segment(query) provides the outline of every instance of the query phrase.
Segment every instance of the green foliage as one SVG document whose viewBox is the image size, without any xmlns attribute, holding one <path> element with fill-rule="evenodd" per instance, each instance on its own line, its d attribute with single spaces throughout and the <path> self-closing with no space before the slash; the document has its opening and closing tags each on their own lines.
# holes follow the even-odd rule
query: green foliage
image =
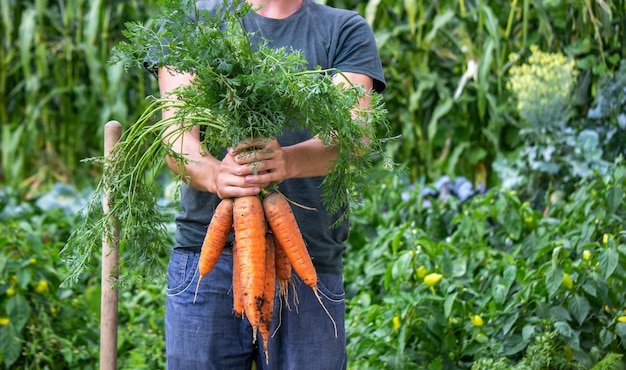
<svg viewBox="0 0 626 370">
<path fill-rule="evenodd" d="M 342 72 L 337 70 L 321 70 L 319 66 L 309 66 L 315 70 L 306 70 L 306 61 L 298 50 L 271 47 L 260 35 L 250 34 L 243 28 L 242 18 L 255 10 L 245 2 L 237 1 L 229 7 L 226 2 L 213 16 L 206 10 L 197 10 L 194 2 L 161 1 L 161 10 L 152 29 L 137 22 L 130 23 L 124 33 L 130 43 L 122 43 L 114 50 L 113 61 L 142 67 L 147 59 L 157 67 L 167 66 L 171 71 L 194 74 L 194 83 L 179 88 L 174 92 L 180 102 L 176 105 L 177 115 L 165 128 L 194 117 L 208 117 L 203 143 L 213 153 L 227 146 L 235 147 L 246 140 L 270 139 L 281 135 L 284 129 L 300 129 L 310 131 L 325 143 L 337 149 L 338 157 L 333 164 L 334 171 L 326 176 L 323 185 L 325 199 L 331 211 L 335 211 L 346 202 L 342 189 L 360 185 L 370 162 L 369 154 L 379 152 L 382 145 L 372 128 L 386 126 L 386 112 L 377 93 L 369 93 L 372 102 L 368 108 L 359 108 L 358 101 L 367 93 L 359 86 L 336 87 L 331 76 Z M 132 152 L 121 147 L 117 153 L 124 159 Z M 171 135 L 180 135 L 188 127 L 183 127 Z M 190 17 L 201 21 L 189 22 Z M 137 139 L 129 136 L 127 140 Z"/>
<path fill-rule="evenodd" d="M 97 369 L 99 356 L 99 344 L 100 276 L 83 274 L 80 278 L 80 288 L 61 288 L 60 284 L 65 278 L 69 268 L 59 259 L 58 252 L 79 220 L 73 213 L 73 209 L 80 207 L 78 194 L 52 192 L 35 200 L 26 202 L 20 201 L 19 193 L 5 189 L 0 194 L 0 369 Z M 118 351 L 120 368 L 164 368 L 164 343 L 162 321 L 164 306 L 161 285 L 150 283 L 142 286 L 129 286 L 120 290 Z"/>
<path fill-rule="evenodd" d="M 93 318 L 90 304 L 97 302 L 99 292 L 92 287 L 85 290 L 58 289 L 62 277 L 59 271 L 60 265 L 56 252 L 66 237 L 73 220 L 60 211 L 38 214 L 31 207 L 23 210 L 19 217 L 3 217 L 0 229 L 0 293 L 3 297 L 0 306 L 0 315 L 8 319 L 9 324 L 0 328 L 0 356 L 4 368 L 21 365 L 25 368 L 42 368 L 46 364 L 69 363 L 82 368 L 90 364 L 97 355 L 93 345 L 97 344 L 98 328 L 89 325 Z"/>
<path fill-rule="evenodd" d="M 495 186 L 501 181 L 491 170 L 492 160 L 522 146 L 509 103 L 509 94 L 505 87 L 508 79 L 507 72 L 511 65 L 507 57 L 513 53 L 527 55 L 532 44 L 550 53 L 561 52 L 575 60 L 581 73 L 573 94 L 576 99 L 577 115 L 582 116 L 594 97 L 596 82 L 605 74 L 615 72 L 626 55 L 626 47 L 623 36 L 626 29 L 626 8 L 622 0 L 597 2 L 573 1 L 488 1 L 470 2 L 455 0 L 424 2 L 416 0 L 397 1 L 393 0 L 327 0 L 327 4 L 356 9 L 366 16 L 376 33 L 389 87 L 385 94 L 386 105 L 390 113 L 391 131 L 402 136 L 402 140 L 390 142 L 387 147 L 396 162 L 405 163 L 410 179 L 414 181 L 422 177 L 434 182 L 443 175 L 459 175 Z"/>
<path fill-rule="evenodd" d="M 537 336 L 529 346 L 526 351 L 526 356 L 518 363 L 514 365 L 509 362 L 506 358 L 502 358 L 495 360 L 487 358 L 481 358 L 472 365 L 471 370 L 503 369 L 520 370 L 547 369 L 562 370 L 582 370 L 587 369 L 582 364 L 568 360 L 559 352 L 554 340 L 557 335 L 557 332 L 549 332 Z M 616 359 L 607 356 L 608 359 Z"/>
<path fill-rule="evenodd" d="M 92 184 L 92 168 L 80 165 L 81 159 L 102 154 L 102 127 L 107 120 L 116 119 L 123 122 L 132 120 L 146 104 L 145 97 L 155 84 L 154 80 L 145 79 L 142 73 L 126 73 L 121 66 L 111 66 L 106 64 L 112 46 L 122 38 L 120 30 L 127 20 L 149 18 L 154 1 L 88 0 L 47 1 L 21 0 L 0 2 L 2 46 L 0 50 L 0 117 L 0 181 L 35 193 L 58 181 L 73 181 Z"/>
<path fill-rule="evenodd" d="M 346 258 L 346 289 L 349 296 L 347 322 L 352 367 L 422 369 L 431 361 L 440 360 L 447 369 L 467 369 L 482 358 L 481 363 L 506 368 L 508 363 L 533 367 L 531 361 L 567 361 L 561 368 L 589 368 L 611 353 L 624 355 L 624 298 L 622 293 L 626 276 L 625 202 L 626 166 L 619 160 L 607 173 L 577 184 L 577 189 L 570 197 L 551 204 L 544 216 L 511 191 L 491 191 L 462 203 L 454 199 L 430 200 L 426 203 L 419 187 L 411 188 L 408 182 L 392 178 L 382 179 L 379 191 L 365 195 L 363 207 L 357 210 Z M 431 286 L 427 276 L 431 273 L 442 274 L 442 279 Z M 554 332 L 552 340 L 540 338 Z M 532 347 L 538 341 L 546 345 Z"/>
<path fill-rule="evenodd" d="M 149 283 L 145 284 L 132 286 L 120 292 L 120 311 L 118 335 L 118 369 L 165 369 L 165 342 L 163 325 L 165 312 L 165 301 L 163 285 L 159 283 Z"/>
<path fill-rule="evenodd" d="M 72 286 L 78 283 L 82 274 L 96 266 L 103 237 L 110 238 L 109 242 L 119 244 L 120 251 L 118 283 L 127 284 L 140 280 L 165 281 L 165 272 L 160 258 L 166 255 L 173 242 L 172 237 L 165 225 L 172 220 L 175 210 L 171 202 L 162 202 L 163 184 L 159 179 L 165 156 L 158 133 L 147 130 L 141 124 L 132 126 L 127 136 L 131 138 L 117 143 L 111 157 L 92 159 L 104 166 L 104 175 L 83 210 L 84 216 L 77 225 L 60 252 L 60 256 L 70 268 L 63 286 Z M 104 213 L 103 200 L 107 198 L 108 212 Z M 158 101 L 149 106 L 148 112 L 153 112 L 154 105 L 161 105 Z M 126 158 L 117 157 L 118 153 L 128 153 Z M 116 151 L 121 145 L 126 151 Z M 140 135 L 144 140 L 137 139 Z M 141 274 L 136 273 L 141 268 Z M 145 114 L 142 119 L 147 120 Z"/>
</svg>

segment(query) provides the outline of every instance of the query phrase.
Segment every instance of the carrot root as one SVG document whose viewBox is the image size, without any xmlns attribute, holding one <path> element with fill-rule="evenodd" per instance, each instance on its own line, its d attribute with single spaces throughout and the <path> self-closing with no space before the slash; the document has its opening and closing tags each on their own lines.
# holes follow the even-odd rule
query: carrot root
<svg viewBox="0 0 626 370">
<path fill-rule="evenodd" d="M 266 196 L 263 200 L 263 206 L 265 217 L 270 229 L 274 235 L 278 245 L 283 248 L 290 262 L 292 267 L 303 282 L 312 289 L 321 306 L 329 317 L 334 327 L 335 336 L 338 335 L 336 322 L 322 301 L 317 288 L 318 279 L 316 271 L 311 259 L 306 245 L 288 200 L 281 193 L 275 192 Z"/>
<path fill-rule="evenodd" d="M 276 237 L 272 232 L 271 236 L 273 240 L 275 248 L 275 262 L 276 276 L 279 286 L 279 294 L 288 309 L 291 310 L 288 300 L 289 286 L 292 285 L 291 277 L 292 271 L 292 266 L 284 249 L 276 238 Z"/>
<path fill-rule="evenodd" d="M 204 277 L 210 272 L 217 262 L 226 244 L 229 235 L 233 227 L 233 209 L 234 201 L 228 198 L 222 199 L 216 208 L 211 220 L 207 228 L 207 232 L 203 241 L 198 267 L 199 271 L 199 276 L 193 302 L 195 303 L 200 283 Z"/>
<path fill-rule="evenodd" d="M 233 303 L 233 311 L 237 317 L 243 317 L 243 299 L 241 289 L 240 263 L 239 256 L 239 252 L 235 241 L 233 245 L 233 277 L 232 281 Z"/>
<path fill-rule="evenodd" d="M 315 295 L 323 309 L 330 319 L 333 325 L 335 336 L 336 338 L 338 335 L 337 325 L 336 322 L 328 310 L 323 303 L 319 294 L 317 287 L 316 286 L 313 290 Z"/>
<path fill-rule="evenodd" d="M 269 342 L 271 326 L 274 313 L 275 294 L 276 286 L 275 252 L 275 246 L 271 234 L 266 234 L 266 253 L 264 285 L 263 299 L 263 303 L 261 307 L 259 331 L 263 342 L 264 351 L 266 359 L 266 363 L 269 364 Z"/>
<path fill-rule="evenodd" d="M 241 287 L 243 303 L 243 314 L 249 321 L 253 329 L 253 342 L 256 342 L 258 329 L 260 324 L 260 311 L 263 301 L 266 246 L 265 240 L 266 228 L 265 220 L 260 199 L 256 196 L 248 196 L 235 199 L 233 217 L 235 232 L 235 239 L 239 256 L 239 273 L 241 280 Z"/>
<path fill-rule="evenodd" d="M 268 195 L 263 199 L 263 207 L 268 225 L 279 244 L 284 250 L 287 255 L 292 267 L 305 284 L 312 288 L 317 285 L 317 275 L 300 230 L 290 205 L 285 197 L 281 194 L 276 192 Z"/>
</svg>

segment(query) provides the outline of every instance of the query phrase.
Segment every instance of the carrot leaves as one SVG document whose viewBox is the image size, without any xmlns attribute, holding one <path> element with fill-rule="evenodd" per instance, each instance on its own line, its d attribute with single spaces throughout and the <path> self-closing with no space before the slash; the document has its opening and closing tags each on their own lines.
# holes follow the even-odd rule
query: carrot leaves
<svg viewBox="0 0 626 370">
<path fill-rule="evenodd" d="M 333 165 L 334 170 L 326 176 L 322 185 L 324 202 L 332 213 L 348 204 L 351 192 L 345 191 L 368 183 L 365 179 L 374 154 L 383 152 L 382 142 L 374 134 L 382 127 L 386 127 L 386 111 L 378 94 L 366 91 L 360 86 L 338 86 L 333 81 L 333 76 L 342 72 L 338 70 L 307 69 L 307 62 L 299 50 L 271 47 L 258 35 L 244 30 L 242 18 L 256 10 L 243 0 L 225 1 L 211 12 L 197 9 L 195 1 L 162 0 L 160 14 L 150 23 L 129 22 L 123 32 L 127 40 L 114 47 L 111 63 L 123 63 L 126 68 L 167 68 L 171 71 L 194 74 L 193 83 L 176 89 L 176 101 L 165 98 L 156 99 L 151 107 L 130 129 L 125 131 L 114 155 L 104 167 L 102 183 L 113 190 L 113 212 L 119 212 L 116 216 L 121 225 L 123 242 L 127 249 L 160 250 L 169 242 L 160 235 L 146 239 L 142 232 L 129 233 L 138 228 L 157 230 L 156 226 L 121 208 L 148 210 L 156 210 L 157 199 L 154 195 L 154 180 L 148 176 L 157 174 L 166 152 L 184 164 L 185 157 L 171 152 L 159 139 L 167 128 L 170 135 L 180 135 L 194 125 L 201 125 L 204 131 L 203 144 L 213 153 L 220 148 L 234 145 L 248 138 L 273 138 L 281 135 L 284 129 L 306 130 L 337 149 L 338 156 Z M 94 217 L 87 217 L 84 227 L 76 231 L 66 247 L 79 253 L 94 253 L 79 245 L 91 245 L 83 239 L 95 239 L 94 230 L 102 229 L 104 216 L 93 213 Z M 158 119 L 159 109 L 176 108 L 176 115 L 166 119 Z M 126 262 L 130 266 L 143 266 L 145 260 L 135 260 L 141 255 L 131 253 L 132 260 Z M 367 93 L 372 102 L 367 109 L 358 108 L 358 103 Z M 84 259 L 71 257 L 82 268 Z M 100 186 L 99 195 L 106 187 Z"/>
</svg>

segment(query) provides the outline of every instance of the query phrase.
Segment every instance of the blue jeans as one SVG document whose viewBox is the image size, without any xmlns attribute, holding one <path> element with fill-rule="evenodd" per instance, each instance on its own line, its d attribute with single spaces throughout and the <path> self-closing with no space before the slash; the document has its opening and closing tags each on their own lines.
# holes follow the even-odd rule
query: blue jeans
<svg viewBox="0 0 626 370">
<path fill-rule="evenodd" d="M 232 277 L 232 255 L 224 252 L 213 270 L 202 279 L 196 296 L 199 253 L 182 249 L 173 249 L 169 263 L 165 321 L 167 368 L 171 370 L 216 369 L 250 369 L 255 362 L 256 369 L 341 370 L 347 366 L 344 320 L 345 308 L 342 274 L 318 274 L 318 291 L 326 308 L 336 323 L 337 335 L 333 323 L 314 294 L 312 289 L 301 282 L 295 273 L 292 278 L 296 292 L 289 288 L 289 309 L 277 294 L 269 346 L 269 364 L 266 364 L 261 337 L 254 344 L 252 329 L 247 319 L 238 318 L 233 314 Z"/>
</svg>

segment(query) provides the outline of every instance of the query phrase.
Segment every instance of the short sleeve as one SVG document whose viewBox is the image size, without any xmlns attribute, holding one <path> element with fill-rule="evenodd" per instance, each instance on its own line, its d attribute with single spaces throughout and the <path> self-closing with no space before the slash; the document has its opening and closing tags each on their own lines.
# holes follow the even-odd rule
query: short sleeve
<svg viewBox="0 0 626 370">
<path fill-rule="evenodd" d="M 342 71 L 365 74 L 373 78 L 374 82 L 374 90 L 379 93 L 385 90 L 386 84 L 383 73 L 381 61 L 373 32 L 369 24 L 360 15 L 356 14 L 347 19 L 340 30 L 336 53 L 334 60 L 334 66 Z"/>
</svg>

